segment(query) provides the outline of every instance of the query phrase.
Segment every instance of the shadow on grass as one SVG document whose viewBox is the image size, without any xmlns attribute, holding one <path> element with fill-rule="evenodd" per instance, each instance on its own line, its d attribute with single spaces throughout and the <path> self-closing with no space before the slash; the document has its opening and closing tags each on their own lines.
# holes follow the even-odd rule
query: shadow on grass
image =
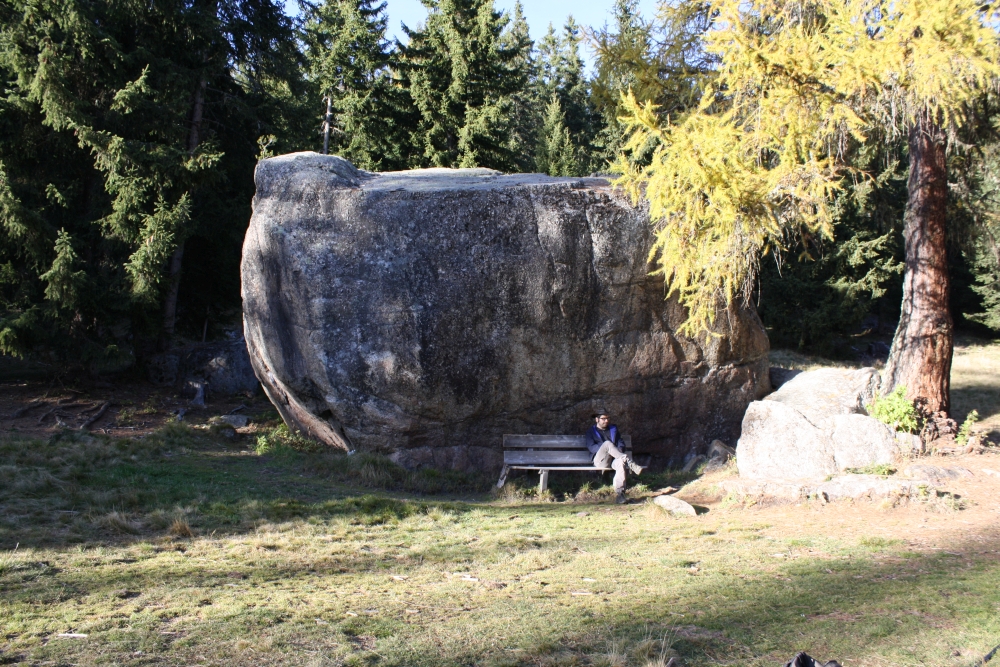
<svg viewBox="0 0 1000 667">
<path fill-rule="evenodd" d="M 280 448 L 265 455 L 223 445 L 205 434 L 177 425 L 141 440 L 113 440 L 69 431 L 47 440 L 24 439 L 9 435 L 0 441 L 0 550 L 22 547 L 127 543 L 172 533 L 178 536 L 215 531 L 222 534 L 246 532 L 263 522 L 281 522 L 295 519 L 347 517 L 368 526 L 401 519 L 438 507 L 453 512 L 465 512 L 466 505 L 440 496 L 431 500 L 401 496 L 406 486 L 453 491 L 466 483 L 473 495 L 486 485 L 485 481 L 434 471 L 413 475 L 382 457 L 362 454 L 352 457 L 322 453 L 304 453 Z"/>
<path fill-rule="evenodd" d="M 466 502 L 490 499 L 493 477 L 432 470 L 407 471 L 382 456 L 364 453 L 349 457 L 324 451 L 303 452 L 276 445 L 273 434 L 263 455 L 247 447 L 254 443 L 232 443 L 208 433 L 175 424 L 141 440 L 107 438 L 67 431 L 46 440 L 26 439 L 10 434 L 0 439 L 0 550 L 21 546 L 127 543 L 172 534 L 208 533 L 233 534 L 252 530 L 261 522 L 280 522 L 295 519 L 346 517 L 371 526 L 426 512 L 433 507 L 464 513 L 469 507 Z M 550 491 L 541 499 L 527 476 L 510 480 L 502 493 L 518 503 L 520 512 L 533 512 L 524 505 L 540 500 L 576 498 L 580 502 L 610 502 L 614 496 L 609 475 L 562 473 L 552 476 Z M 639 489 L 681 485 L 697 477 L 696 473 L 667 472 L 643 475 Z"/>
<path fill-rule="evenodd" d="M 453 611 L 435 619 L 429 626 L 456 623 L 474 638 L 479 626 L 498 619 L 506 622 L 505 636 L 463 647 L 441 643 L 436 632 L 414 625 L 402 606 L 372 615 L 337 616 L 321 627 L 312 622 L 316 613 L 304 608 L 302 619 L 287 610 L 247 609 L 245 613 L 199 621 L 206 638 L 213 636 L 215 626 L 226 623 L 225 636 L 252 636 L 281 624 L 297 626 L 296 642 L 302 647 L 333 640 L 346 643 L 389 642 L 389 648 L 379 648 L 379 665 L 546 665 L 656 665 L 640 658 L 669 647 L 689 665 L 737 664 L 748 667 L 783 664 L 801 649 L 825 660 L 837 658 L 846 664 L 969 665 L 1000 640 L 999 538 L 954 544 L 950 553 L 900 552 L 898 543 L 872 541 L 858 553 L 832 559 L 807 559 L 731 569 L 723 562 L 716 571 L 683 576 L 654 591 L 638 588 L 629 594 L 574 598 L 566 594 L 536 595 L 512 587 L 494 595 L 485 590 L 452 600 Z M 25 563 L 20 573 L 6 573 L 0 588 L 34 604 L 56 603 L 71 598 L 127 597 L 129 590 L 210 588 L 224 593 L 233 580 L 232 566 L 191 561 L 179 569 L 145 568 L 140 573 L 106 566 L 99 576 L 80 567 L 68 572 L 45 572 L 45 564 Z M 424 562 L 353 553 L 312 563 L 283 560 L 279 554 L 245 572 L 240 586 L 253 589 L 274 586 L 302 591 L 356 587 L 358 573 L 410 574 Z M 542 504 L 514 508 L 490 507 L 493 518 L 509 519 L 568 513 L 568 508 Z M 441 559 L 461 562 L 464 557 L 459 549 L 443 550 Z M 592 540 L 573 540 L 586 551 L 608 537 L 595 536 Z M 518 602 L 508 601 L 510 591 L 517 593 Z M 155 637 L 161 625 L 147 630 Z M 201 654 L 207 647 L 192 645 Z"/>
</svg>

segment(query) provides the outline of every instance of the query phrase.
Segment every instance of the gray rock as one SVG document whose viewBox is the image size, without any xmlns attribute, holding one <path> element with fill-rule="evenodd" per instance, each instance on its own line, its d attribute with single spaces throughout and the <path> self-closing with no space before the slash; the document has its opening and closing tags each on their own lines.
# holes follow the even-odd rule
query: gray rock
<svg viewBox="0 0 1000 667">
<path fill-rule="evenodd" d="M 735 449 L 731 448 L 720 440 L 716 439 L 709 445 L 708 454 L 709 459 L 719 458 L 724 462 L 729 460 L 731 458 L 735 457 L 736 453 Z"/>
<path fill-rule="evenodd" d="M 746 405 L 768 389 L 767 338 L 754 311 L 734 309 L 717 317 L 719 336 L 684 337 L 675 332 L 686 315 L 675 300 L 664 300 L 662 278 L 651 276 L 647 258 L 653 237 L 647 214 L 601 178 L 554 178 L 538 175 L 504 175 L 486 169 L 433 169 L 381 174 L 364 173 L 338 157 L 301 153 L 263 160 L 257 167 L 254 211 L 244 245 L 242 271 L 245 333 L 253 365 L 269 397 L 290 426 L 337 447 L 397 452 L 401 462 L 438 462 L 428 451 L 459 446 L 499 452 L 503 433 L 579 433 L 588 426 L 593 406 L 604 403 L 640 452 L 673 457 L 692 441 L 735 440 Z M 479 458 L 456 454 L 448 460 L 479 467 Z"/>
<path fill-rule="evenodd" d="M 875 368 L 866 368 L 854 370 L 846 369 L 827 368 L 800 373 L 788 380 L 778 389 L 763 399 L 784 404 L 795 409 L 811 422 L 817 424 L 836 415 L 851 414 L 867 415 L 865 407 L 877 394 L 880 384 L 880 376 Z"/>
<path fill-rule="evenodd" d="M 729 461 L 721 457 L 711 457 L 702 469 L 702 474 L 708 474 L 720 471 L 726 469 L 729 465 Z"/>
<path fill-rule="evenodd" d="M 224 415 L 220 417 L 220 421 L 230 425 L 235 428 L 242 428 L 246 427 L 249 421 L 249 417 L 245 415 Z"/>
<path fill-rule="evenodd" d="M 932 481 L 921 479 L 900 479 L 892 477 L 887 478 L 874 475 L 841 475 L 825 481 L 805 482 L 770 480 L 733 479 L 718 481 L 717 485 L 727 493 L 737 497 L 769 498 L 793 501 L 814 498 L 830 501 L 849 499 L 915 498 L 924 496 L 935 488 Z"/>
<path fill-rule="evenodd" d="M 877 392 L 880 378 L 874 369 L 849 370 L 822 369 L 802 373 L 789 380 L 777 391 L 762 400 L 751 403 L 744 417 L 741 436 L 737 448 L 737 463 L 740 476 L 747 479 L 784 481 L 795 480 L 822 479 L 850 468 L 861 468 L 875 464 L 892 464 L 903 454 L 894 433 L 889 427 L 865 414 L 864 406 Z"/>
<path fill-rule="evenodd" d="M 202 392 L 202 401 L 217 396 L 252 395 L 258 393 L 260 385 L 255 376 L 245 341 L 241 338 L 237 340 L 194 344 L 152 357 L 146 364 L 149 379 L 156 384 L 178 387 L 183 397 L 196 400 L 197 393 Z"/>
<path fill-rule="evenodd" d="M 968 469 L 961 467 L 942 467 L 925 464 L 913 464 L 903 469 L 899 474 L 904 477 L 918 479 L 927 479 L 937 483 L 964 478 L 973 477 L 973 473 Z"/>
<path fill-rule="evenodd" d="M 893 430 L 885 424 L 865 415 L 852 414 L 848 415 L 836 415 L 831 419 L 832 427 L 830 434 L 833 455 L 838 472 L 851 468 L 862 468 L 872 465 L 891 464 L 900 460 L 901 452 Z"/>
<path fill-rule="evenodd" d="M 706 457 L 703 455 L 696 455 L 689 458 L 686 462 L 682 469 L 682 472 L 690 472 L 694 470 L 701 462 L 706 460 Z"/>
<path fill-rule="evenodd" d="M 919 435 L 905 432 L 896 432 L 895 436 L 899 444 L 901 451 L 904 455 L 917 456 L 924 454 L 926 450 L 924 443 Z"/>
<path fill-rule="evenodd" d="M 838 472 L 829 438 L 817 427 L 792 407 L 776 401 L 754 401 L 748 408 L 743 419 L 741 436 L 737 446 L 737 466 L 741 477 L 751 479 L 763 479 L 778 480 L 822 478 Z"/>
<path fill-rule="evenodd" d="M 682 500 L 670 495 L 661 495 L 653 498 L 653 503 L 670 513 L 675 515 L 696 516 L 696 511 L 693 506 Z"/>
</svg>

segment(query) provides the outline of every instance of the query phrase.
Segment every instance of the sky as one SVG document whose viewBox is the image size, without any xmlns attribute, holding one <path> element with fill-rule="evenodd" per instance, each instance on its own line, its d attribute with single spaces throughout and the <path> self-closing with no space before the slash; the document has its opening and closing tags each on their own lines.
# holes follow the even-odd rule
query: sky
<svg viewBox="0 0 1000 667">
<path fill-rule="evenodd" d="M 613 0 L 521 0 L 532 38 L 537 42 L 546 32 L 550 21 L 559 31 L 565 22 L 568 15 L 572 14 L 577 23 L 586 26 L 599 27 L 612 21 Z M 418 0 L 386 0 L 389 19 L 389 38 L 402 38 L 403 34 L 400 28 L 401 21 L 412 29 L 426 17 L 426 10 Z M 656 0 L 640 0 L 639 5 L 643 17 L 651 17 L 656 7 Z M 512 12 L 516 0 L 496 0 L 497 9 Z M 582 54 L 589 65 L 593 62 L 592 54 L 585 48 Z"/>
</svg>

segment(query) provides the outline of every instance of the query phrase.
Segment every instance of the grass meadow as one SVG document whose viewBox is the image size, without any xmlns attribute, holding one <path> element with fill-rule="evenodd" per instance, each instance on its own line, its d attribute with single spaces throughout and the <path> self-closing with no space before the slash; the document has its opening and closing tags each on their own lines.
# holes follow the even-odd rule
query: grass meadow
<svg viewBox="0 0 1000 667">
<path fill-rule="evenodd" d="M 535 476 L 515 477 L 500 496 L 490 491 L 493 478 L 402 470 L 383 457 L 361 454 L 349 457 L 322 452 L 273 424 L 250 436 L 177 424 L 140 438 L 113 438 L 62 431 L 41 439 L 10 433 L 0 436 L 0 665 L 287 665 L 661 667 L 673 656 L 687 665 L 781 666 L 799 650 L 852 667 L 902 665 L 973 667 L 1000 637 L 1000 480 L 979 472 L 980 465 L 1000 472 L 1000 454 L 986 454 L 966 463 L 977 475 L 959 503 L 916 502 L 902 506 L 868 502 L 767 506 L 714 495 L 710 477 L 677 473 L 642 476 L 629 505 L 613 506 L 607 477 L 553 474 L 551 492 L 538 497 Z M 648 501 L 651 491 L 670 484 L 701 509 L 697 517 L 674 518 Z M 979 372 L 989 361 L 966 364 L 990 403 L 996 389 Z M 997 413 L 979 406 L 987 421 Z"/>
</svg>

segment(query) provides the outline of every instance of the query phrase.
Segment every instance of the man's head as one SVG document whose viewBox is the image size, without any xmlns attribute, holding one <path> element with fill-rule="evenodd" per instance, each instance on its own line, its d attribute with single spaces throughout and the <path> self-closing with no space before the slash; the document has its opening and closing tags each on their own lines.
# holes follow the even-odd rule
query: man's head
<svg viewBox="0 0 1000 667">
<path fill-rule="evenodd" d="M 607 428 L 610 422 L 608 414 L 604 413 L 598 413 L 594 415 L 594 416 L 597 427 L 602 430 Z"/>
</svg>

